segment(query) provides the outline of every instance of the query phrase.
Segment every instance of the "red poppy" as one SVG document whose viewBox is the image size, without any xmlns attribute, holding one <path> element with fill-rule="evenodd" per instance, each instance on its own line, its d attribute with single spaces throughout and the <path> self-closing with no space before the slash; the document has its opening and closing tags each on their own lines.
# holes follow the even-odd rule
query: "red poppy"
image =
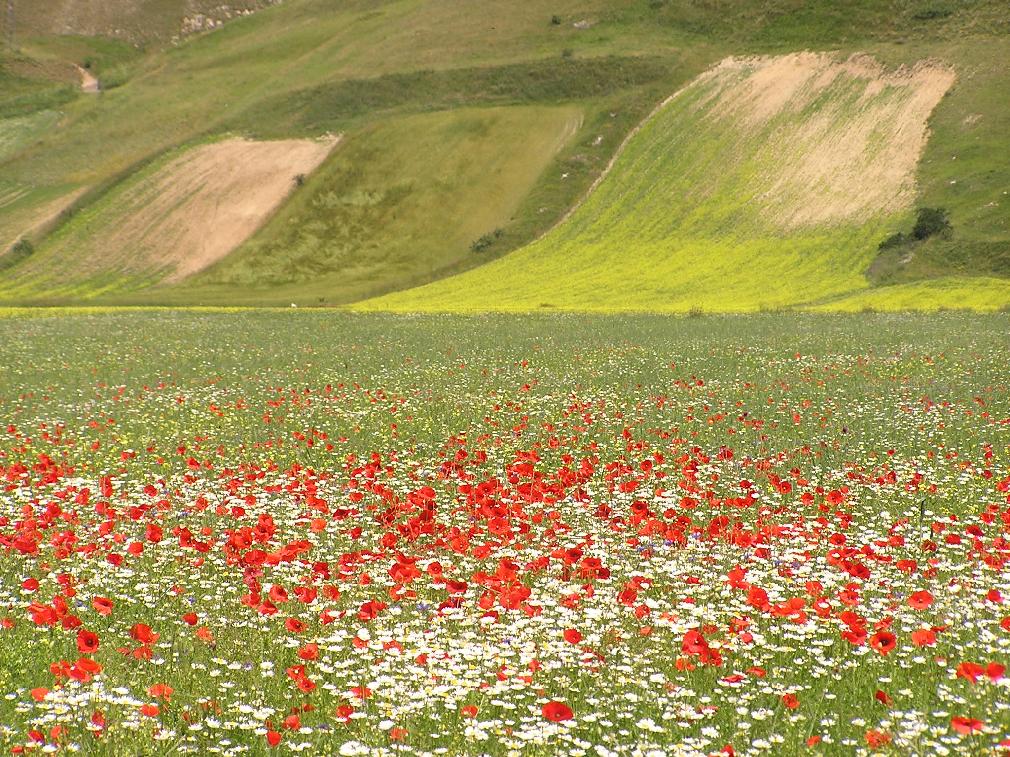
<svg viewBox="0 0 1010 757">
<path fill-rule="evenodd" d="M 77 635 L 77 647 L 80 652 L 86 654 L 94 653 L 99 648 L 100 642 L 98 635 L 88 630 L 80 629 Z"/>
<path fill-rule="evenodd" d="M 319 656 L 319 648 L 317 644 L 313 643 L 308 643 L 301 648 L 298 652 L 299 659 L 300 658 L 307 661 L 317 660 Z"/>
<path fill-rule="evenodd" d="M 566 642 L 573 644 L 577 644 L 583 639 L 582 634 L 578 630 L 569 628 L 564 631 L 563 636 Z"/>
<path fill-rule="evenodd" d="M 928 591 L 922 590 L 914 593 L 908 598 L 908 603 L 913 609 L 920 610 L 924 610 L 931 606 L 934 600 L 933 595 Z"/>
<path fill-rule="evenodd" d="M 75 664 L 75 669 L 89 675 L 96 675 L 102 671 L 102 666 L 96 661 L 90 658 L 81 657 Z"/>
<path fill-rule="evenodd" d="M 112 600 L 102 597 L 94 597 L 92 601 L 92 605 L 96 612 L 104 616 L 108 616 L 112 613 L 114 605 Z"/>
<path fill-rule="evenodd" d="M 148 695 L 156 698 L 160 698 L 167 702 L 170 700 L 171 696 L 174 692 L 174 689 L 166 684 L 162 683 L 157 683 L 148 688 Z"/>
<path fill-rule="evenodd" d="M 879 748 L 891 743 L 892 739 L 889 733 L 875 730 L 870 730 L 866 732 L 865 737 L 867 744 L 872 748 Z"/>
<path fill-rule="evenodd" d="M 956 670 L 956 676 L 968 680 L 974 684 L 986 673 L 985 669 L 976 662 L 966 661 L 959 664 Z"/>
<path fill-rule="evenodd" d="M 543 717 L 553 722 L 560 722 L 573 719 L 573 712 L 566 704 L 556 701 L 551 701 L 542 706 L 542 711 Z"/>
<path fill-rule="evenodd" d="M 153 644 L 160 638 L 160 634 L 154 632 L 148 625 L 141 623 L 137 623 L 130 629 L 130 634 L 133 639 L 143 644 Z"/>
<path fill-rule="evenodd" d="M 983 721 L 976 719 L 957 716 L 951 718 L 951 725 L 955 731 L 963 735 L 969 735 L 976 731 L 980 731 L 984 725 Z"/>
<path fill-rule="evenodd" d="M 800 705 L 799 701 L 795 694 L 792 693 L 788 693 L 784 695 L 783 694 L 782 699 L 783 703 L 786 708 L 793 710 L 797 709 Z"/>
<path fill-rule="evenodd" d="M 896 647 L 896 638 L 894 634 L 888 631 L 879 631 L 870 637 L 869 642 L 871 647 L 882 655 L 886 655 Z"/>
<path fill-rule="evenodd" d="M 912 642 L 916 646 L 933 646 L 936 642 L 936 633 L 931 629 L 918 629 L 910 633 Z"/>
</svg>

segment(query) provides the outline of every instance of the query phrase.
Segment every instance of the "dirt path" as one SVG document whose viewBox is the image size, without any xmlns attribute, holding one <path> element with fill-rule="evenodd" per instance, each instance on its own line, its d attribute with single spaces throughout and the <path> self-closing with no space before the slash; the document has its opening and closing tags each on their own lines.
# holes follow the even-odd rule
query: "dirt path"
<svg viewBox="0 0 1010 757">
<path fill-rule="evenodd" d="M 81 91 L 88 93 L 96 93 L 100 92 L 100 85 L 99 80 L 95 77 L 86 69 L 80 66 L 76 66 L 81 79 Z"/>
</svg>

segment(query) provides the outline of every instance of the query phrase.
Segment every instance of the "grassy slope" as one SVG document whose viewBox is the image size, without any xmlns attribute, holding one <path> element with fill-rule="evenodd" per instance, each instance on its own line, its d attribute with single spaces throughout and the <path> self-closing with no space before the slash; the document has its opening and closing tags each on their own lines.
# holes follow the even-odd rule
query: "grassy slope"
<svg viewBox="0 0 1010 757">
<path fill-rule="evenodd" d="M 912 97 L 912 89 L 888 88 L 869 98 L 865 94 L 867 80 L 840 76 L 799 113 L 800 101 L 765 121 L 752 122 L 753 114 L 726 115 L 721 93 L 751 73 L 747 67 L 725 69 L 691 84 L 651 119 L 627 145 L 607 177 L 566 222 L 535 243 L 492 265 L 415 290 L 396 294 L 361 306 L 410 310 L 528 310 L 540 307 L 579 310 L 752 310 L 786 306 L 843 293 L 866 286 L 862 273 L 871 260 L 876 241 L 906 214 L 896 210 L 789 229 L 776 217 L 782 213 L 807 210 L 818 198 L 817 187 L 806 185 L 776 190 L 775 183 L 788 165 L 811 158 L 818 146 L 804 128 L 828 118 L 831 128 L 818 136 L 829 159 L 868 110 L 879 109 L 882 119 L 900 111 L 900 104 Z M 887 140 L 881 130 L 872 139 Z M 874 153 L 871 162 L 887 159 Z"/>
<path fill-rule="evenodd" d="M 984 55 L 964 43 L 945 43 L 925 48 L 924 52 L 949 60 L 959 72 L 959 79 L 950 95 L 941 102 L 931 120 L 932 138 L 918 172 L 922 206 L 948 209 L 952 226 L 951 233 L 882 255 L 871 270 L 871 278 L 879 284 L 901 283 L 948 274 L 1010 276 L 1010 113 L 1005 92 L 1010 92 L 1010 38 L 986 40 Z"/>
<path fill-rule="evenodd" d="M 182 290 L 145 291 L 138 300 L 192 303 L 206 301 L 297 303 L 316 304 L 322 297 L 351 299 L 375 293 L 375 266 L 382 266 L 393 285 L 424 280 L 468 254 L 472 240 L 506 223 L 545 165 L 581 125 L 581 112 L 575 107 L 532 107 L 450 111 L 395 119 L 355 131 L 273 220 L 260 236 Z M 117 260 L 104 243 L 128 220 L 124 215 L 144 197 L 150 177 L 177 153 L 172 153 L 124 181 L 61 227 L 20 271 L 26 296 L 44 287 L 54 300 L 88 299 L 117 292 L 122 299 L 146 283 L 144 273 L 104 266 L 105 259 Z M 63 284 L 56 275 L 57 261 L 73 256 L 79 260 L 77 281 Z M 264 279 L 274 284 L 270 289 L 255 288 Z M 21 292 L 8 290 L 15 299 Z"/>
<path fill-rule="evenodd" d="M 194 302 L 221 300 L 214 290 L 236 291 L 238 302 L 346 301 L 428 280 L 470 255 L 472 241 L 506 224 L 547 164 L 581 126 L 582 114 L 576 107 L 526 107 L 470 110 L 464 109 L 396 118 L 350 133 L 345 144 L 256 239 L 192 282 L 180 296 Z M 376 281 L 375 267 L 384 268 L 384 279 Z"/>
<path fill-rule="evenodd" d="M 871 289 L 865 289 L 849 295 L 815 304 L 803 309 L 822 311 L 847 312 L 876 311 L 901 311 L 916 310 L 931 311 L 957 309 L 968 309 L 980 311 L 1010 310 L 1010 281 L 1004 278 L 977 276 L 970 277 L 944 276 L 921 281 L 893 284 Z"/>
<path fill-rule="evenodd" d="M 936 34 L 919 36 L 899 13 L 877 27 L 880 38 L 860 45 L 894 66 L 929 57 L 942 60 L 956 68 L 960 79 L 937 108 L 930 122 L 932 135 L 919 170 L 920 206 L 947 208 L 954 226 L 949 233 L 913 247 L 910 262 L 900 265 L 877 253 L 876 245 L 887 233 L 911 227 L 910 214 L 896 216 L 855 235 L 851 229 L 810 255 L 819 242 L 795 238 L 765 251 L 718 232 L 703 244 L 693 240 L 689 254 L 672 257 L 660 250 L 650 258 L 647 246 L 620 240 L 620 232 L 606 240 L 590 234 L 543 258 L 544 243 L 520 251 L 514 261 L 418 290 L 362 304 L 362 309 L 530 309 L 549 306 L 576 309 L 689 309 L 693 307 L 734 310 L 774 307 L 821 299 L 826 309 L 894 309 L 956 307 L 992 309 L 1010 305 L 1010 281 L 990 276 L 1010 274 L 1010 198 L 1006 195 L 1010 170 L 1010 115 L 1003 94 L 1010 89 L 1010 70 L 1002 62 L 1010 52 L 1010 41 L 1004 36 L 1010 27 L 1010 13 L 987 7 L 973 9 Z M 826 33 L 848 41 L 866 34 L 858 13 L 869 8 L 857 3 L 855 17 L 836 16 L 837 29 L 804 27 L 802 17 L 763 29 L 757 36 L 787 47 L 798 38 L 822 39 Z M 830 288 L 861 290 L 869 284 L 904 284 L 849 296 L 830 296 Z M 679 190 L 689 197 L 694 186 L 684 182 Z M 624 223 L 634 230 L 644 219 Z M 677 229 L 667 237 L 674 248 Z M 690 149 L 706 152 L 699 143 Z"/>
<path fill-rule="evenodd" d="M 995 0 L 970 0 L 959 4 L 948 17 L 928 19 L 929 1 L 908 2 L 897 9 L 866 0 L 812 0 L 799 8 L 790 0 L 692 2 L 688 0 L 533 0 L 517 6 L 442 0 L 399 0 L 377 3 L 354 0 L 293 0 L 129 65 L 134 77 L 124 86 L 102 95 L 46 106 L 41 95 L 20 106 L 61 110 L 60 124 L 22 145 L 1 166 L 6 183 L 29 191 L 15 212 L 0 206 L 0 231 L 14 229 L 69 189 L 87 189 L 82 205 L 98 200 L 109 186 L 165 151 L 230 129 L 273 137 L 336 130 L 365 133 L 378 120 L 422 110 L 482 104 L 577 104 L 586 115 L 583 129 L 534 184 L 500 238 L 485 255 L 458 259 L 455 270 L 498 256 L 541 233 L 589 183 L 638 116 L 688 77 L 727 52 L 813 48 L 873 49 L 903 61 L 935 53 L 978 67 L 991 41 L 971 38 L 973 34 L 1005 34 L 1010 23 L 1004 4 Z M 567 64 L 590 62 L 603 55 L 647 55 L 665 70 L 636 79 L 625 91 L 585 92 L 588 67 L 555 76 L 562 50 Z M 999 119 L 1000 70 L 967 89 L 980 103 L 980 147 L 993 155 L 1006 135 Z M 247 294 L 245 284 L 160 291 L 157 295 L 177 302 L 232 301 Z M 533 80 L 557 80 L 548 88 L 527 87 L 505 92 L 479 85 L 516 79 L 514 65 L 526 66 Z M 383 255 L 362 278 L 374 292 L 410 280 L 389 278 Z M 1001 166 L 986 184 L 968 187 L 963 206 L 984 206 L 1003 170 Z M 259 289 L 281 285 L 276 267 L 246 271 Z M 311 293 L 336 303 L 356 295 L 336 289 Z M 602 80 L 629 67 L 624 61 L 597 69 Z M 337 247 L 320 247 L 321 266 L 337 252 Z M 948 270 L 952 249 L 940 254 L 939 273 Z M 416 269 L 434 272 L 436 261 L 421 261 Z M 335 188 L 319 181 L 314 190 L 324 194 Z M 369 261 L 369 248 L 361 247 L 358 260 Z M 34 292 L 28 300 L 46 299 L 47 292 Z M 993 237 L 1000 243 L 998 223 L 993 219 Z M 278 238 L 271 224 L 263 239 Z M 410 151 L 409 138 L 394 150 Z M 944 145 L 955 143 L 936 129 Z M 585 20 L 590 28 L 576 28 L 572 23 Z M 67 98 L 66 89 L 46 96 Z M 549 23 L 555 13 L 562 23 Z"/>
<path fill-rule="evenodd" d="M 550 24 L 551 11 L 606 7 L 604 2 L 528 3 L 519 11 L 473 4 L 460 16 L 458 4 L 432 0 L 409 0 L 381 4 L 306 0 L 271 9 L 149 58 L 128 84 L 95 98 L 78 99 L 66 107 L 60 128 L 45 134 L 4 166 L 5 174 L 20 185 L 37 187 L 70 186 L 89 189 L 80 205 L 90 205 L 118 182 L 168 149 L 228 130 L 261 136 L 276 136 L 289 131 L 259 107 L 289 92 L 380 74 L 415 70 L 419 62 L 433 70 L 464 66 L 454 85 L 465 91 L 446 107 L 489 101 L 473 81 L 506 80 L 495 68 L 526 60 L 533 80 L 551 84 L 504 93 L 490 102 L 564 104 L 572 102 L 566 91 L 582 82 L 587 69 L 582 65 L 565 65 L 560 51 L 571 49 L 578 56 L 610 53 L 616 47 L 645 52 L 658 48 L 644 36 L 642 44 L 617 44 L 609 34 Z M 623 58 L 601 63 L 595 75 L 606 84 L 596 90 L 580 92 L 587 128 L 599 126 L 603 109 L 614 110 L 618 127 L 578 134 L 580 146 L 601 134 L 606 137 L 598 153 L 611 148 L 662 92 L 706 63 L 709 55 L 700 49 L 685 64 L 677 54 L 660 64 L 625 65 Z M 367 105 L 359 110 L 340 108 L 295 130 L 301 134 L 360 129 L 387 116 L 389 108 Z M 6 300 L 52 301 L 54 293 L 48 289 L 32 290 L 14 269 L 0 286 Z M 538 230 L 577 196 L 578 181 L 531 212 L 546 208 L 547 215 L 533 219 L 526 215 L 518 225 Z M 574 170 L 584 187 L 607 156 L 587 158 L 570 153 L 560 157 L 588 164 L 589 171 Z M 373 291 L 389 288 L 383 256 L 372 267 Z M 69 280 L 68 289 L 75 297 L 96 293 L 87 282 Z M 225 302 L 242 295 L 243 289 L 216 289 Z M 412 135 L 404 134 L 405 142 L 393 148 L 405 153 L 412 150 Z M 428 109 L 421 100 L 397 109 L 402 112 Z M 417 268 L 432 270 L 444 261 L 423 261 Z M 623 75 L 631 76 L 633 87 L 622 92 Z M 264 277 L 262 285 L 276 286 L 275 279 Z M 221 91 L 230 93 L 222 103 Z"/>
</svg>

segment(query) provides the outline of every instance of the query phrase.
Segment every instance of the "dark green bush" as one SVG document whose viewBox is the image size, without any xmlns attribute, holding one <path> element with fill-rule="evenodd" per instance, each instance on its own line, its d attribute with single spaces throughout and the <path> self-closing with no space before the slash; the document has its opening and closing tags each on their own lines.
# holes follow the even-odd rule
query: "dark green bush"
<svg viewBox="0 0 1010 757">
<path fill-rule="evenodd" d="M 939 208 L 920 208 L 918 211 L 917 219 L 912 231 L 912 237 L 916 240 L 921 241 L 949 229 L 950 225 L 946 210 Z"/>
<path fill-rule="evenodd" d="M 908 237 L 902 232 L 896 232 L 885 239 L 880 243 L 878 248 L 881 250 L 886 250 L 901 246 L 908 241 Z"/>
<path fill-rule="evenodd" d="M 0 255 L 0 270 L 10 268 L 27 259 L 34 253 L 34 247 L 28 239 L 21 238 L 12 246 L 6 254 Z"/>
<path fill-rule="evenodd" d="M 945 8 L 931 8 L 915 13 L 912 18 L 919 21 L 936 20 L 946 18 L 952 15 L 952 10 Z"/>
<path fill-rule="evenodd" d="M 482 252 L 488 248 L 498 239 L 502 236 L 503 230 L 499 228 L 493 231 L 483 235 L 472 243 L 470 247 L 472 252 L 478 253 Z"/>
</svg>

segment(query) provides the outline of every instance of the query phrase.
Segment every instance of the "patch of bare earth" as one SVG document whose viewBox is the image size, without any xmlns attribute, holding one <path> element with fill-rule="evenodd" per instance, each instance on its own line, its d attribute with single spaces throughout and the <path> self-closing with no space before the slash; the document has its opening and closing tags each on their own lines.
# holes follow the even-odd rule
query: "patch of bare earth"
<svg viewBox="0 0 1010 757">
<path fill-rule="evenodd" d="M 94 241 L 95 247 L 129 252 L 129 259 L 120 261 L 122 269 L 137 271 L 168 271 L 165 283 L 176 282 L 209 266 L 224 257 L 252 235 L 283 202 L 296 185 L 296 178 L 310 173 L 319 166 L 338 142 L 339 136 L 318 140 L 253 141 L 235 138 L 194 148 L 168 163 L 127 193 L 118 209 L 121 221 L 102 231 Z"/>
<path fill-rule="evenodd" d="M 956 78 L 952 70 L 936 62 L 925 62 L 889 71 L 868 55 L 857 55 L 844 59 L 831 54 L 806 52 L 774 57 L 728 58 L 690 84 L 706 88 L 699 105 L 715 120 L 729 119 L 750 136 L 764 140 L 758 156 L 761 169 L 755 179 L 755 201 L 764 208 L 762 216 L 787 231 L 802 227 L 864 219 L 909 208 L 915 199 L 915 170 L 928 136 L 927 118 Z"/>
<path fill-rule="evenodd" d="M 98 79 L 89 71 L 81 66 L 76 66 L 81 80 L 81 90 L 86 93 L 94 94 L 100 92 L 100 84 Z"/>
</svg>

